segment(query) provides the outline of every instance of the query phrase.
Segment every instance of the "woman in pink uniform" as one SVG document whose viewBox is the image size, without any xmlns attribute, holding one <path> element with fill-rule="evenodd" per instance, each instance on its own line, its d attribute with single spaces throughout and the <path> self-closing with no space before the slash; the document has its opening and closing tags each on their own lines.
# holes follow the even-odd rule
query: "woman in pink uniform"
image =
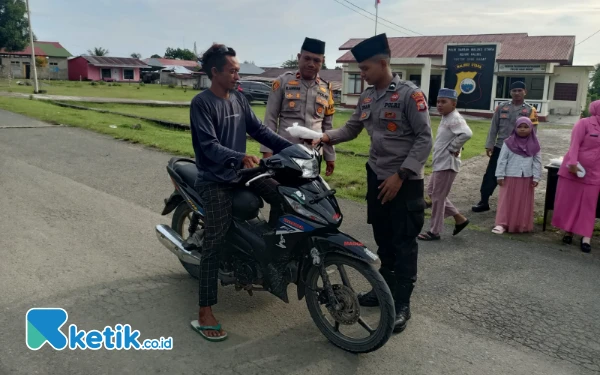
<svg viewBox="0 0 600 375">
<path fill-rule="evenodd" d="M 590 117 L 579 120 L 573 128 L 570 147 L 558 172 L 558 181 L 552 225 L 566 231 L 562 241 L 567 244 L 572 243 L 573 233 L 582 236 L 581 243 L 581 251 L 588 253 L 592 250 L 590 243 L 595 224 L 597 203 L 600 195 L 600 99 L 590 103 Z"/>
</svg>

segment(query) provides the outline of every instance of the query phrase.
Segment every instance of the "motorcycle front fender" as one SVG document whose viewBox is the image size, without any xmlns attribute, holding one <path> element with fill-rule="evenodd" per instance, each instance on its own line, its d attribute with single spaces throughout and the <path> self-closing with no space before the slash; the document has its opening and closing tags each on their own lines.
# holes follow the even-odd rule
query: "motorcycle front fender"
<svg viewBox="0 0 600 375">
<path fill-rule="evenodd" d="M 374 265 L 378 263 L 379 257 L 368 249 L 364 244 L 342 232 L 333 232 L 312 236 L 312 242 L 314 246 L 319 252 L 321 260 L 328 254 L 335 253 L 350 257 L 369 264 Z M 298 282 L 298 299 L 301 300 L 305 294 L 305 282 L 308 272 L 313 265 L 313 259 L 311 255 L 307 255 L 302 263 L 301 267 L 300 276 Z"/>
<path fill-rule="evenodd" d="M 342 254 L 370 264 L 378 263 L 379 257 L 368 249 L 363 243 L 342 232 L 333 232 L 311 237 L 318 250 L 323 255 L 334 252 Z"/>
</svg>

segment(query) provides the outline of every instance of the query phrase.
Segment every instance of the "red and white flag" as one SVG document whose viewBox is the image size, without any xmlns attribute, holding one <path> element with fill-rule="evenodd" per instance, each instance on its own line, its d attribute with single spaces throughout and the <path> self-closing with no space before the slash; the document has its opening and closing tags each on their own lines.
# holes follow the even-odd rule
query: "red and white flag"
<svg viewBox="0 0 600 375">
<path fill-rule="evenodd" d="M 377 5 L 380 4 L 380 0 L 375 0 L 375 7 L 379 6 Z"/>
</svg>

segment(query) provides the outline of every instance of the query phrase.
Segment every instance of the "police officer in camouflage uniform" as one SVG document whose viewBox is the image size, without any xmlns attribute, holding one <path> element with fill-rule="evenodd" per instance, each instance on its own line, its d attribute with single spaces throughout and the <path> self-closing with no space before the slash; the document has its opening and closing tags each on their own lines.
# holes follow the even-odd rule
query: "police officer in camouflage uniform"
<svg viewBox="0 0 600 375">
<path fill-rule="evenodd" d="M 335 110 L 331 84 L 320 78 L 318 74 L 324 62 L 325 42 L 316 39 L 306 38 L 298 55 L 298 64 L 299 68 L 297 72 L 287 72 L 276 79 L 272 85 L 272 91 L 269 97 L 266 109 L 264 124 L 279 135 L 294 143 L 303 143 L 300 139 L 292 137 L 285 129 L 297 122 L 299 126 L 304 126 L 320 133 L 332 128 Z M 326 172 L 327 177 L 333 173 L 336 157 L 334 147 L 326 144 L 323 151 L 327 167 Z M 265 158 L 272 155 L 272 150 L 262 145 L 260 150 Z"/>
<path fill-rule="evenodd" d="M 422 91 L 411 82 L 401 80 L 390 68 L 390 51 L 386 35 L 381 34 L 357 44 L 351 51 L 359 65 L 361 76 L 371 87 L 364 91 L 351 118 L 342 128 L 325 132 L 322 143 L 335 144 L 355 139 L 365 127 L 371 139 L 370 155 L 367 164 L 367 186 L 368 222 L 372 225 L 381 263 L 380 271 L 394 295 L 396 314 L 394 333 L 403 331 L 410 317 L 410 298 L 417 278 L 418 236 L 424 224 L 424 166 L 430 154 L 433 143 L 427 101 Z M 375 306 L 379 304 L 374 290 L 359 296 L 361 306 Z"/>
<path fill-rule="evenodd" d="M 524 101 L 526 93 L 525 85 L 523 81 L 518 81 L 511 84 L 511 93 L 512 101 L 501 103 L 496 109 L 494 114 L 486 143 L 486 149 L 487 155 L 490 159 L 480 188 L 481 200 L 471 208 L 473 212 L 482 212 L 490 210 L 489 199 L 493 193 L 497 185 L 497 179 L 495 175 L 497 163 L 504 140 L 511 135 L 516 125 L 516 120 L 520 117 L 528 117 L 534 125 L 534 131 L 537 131 L 537 126 L 539 122 L 536 108 Z"/>
</svg>

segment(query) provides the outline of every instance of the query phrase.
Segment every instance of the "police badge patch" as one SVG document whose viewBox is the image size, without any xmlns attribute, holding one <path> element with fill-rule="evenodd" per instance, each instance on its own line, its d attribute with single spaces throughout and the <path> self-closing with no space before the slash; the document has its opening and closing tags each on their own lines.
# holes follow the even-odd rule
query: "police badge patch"
<svg viewBox="0 0 600 375">
<path fill-rule="evenodd" d="M 275 80 L 272 85 L 272 90 L 275 91 L 279 88 L 281 84 L 279 80 Z"/>
<path fill-rule="evenodd" d="M 411 95 L 411 96 L 416 103 L 417 109 L 420 112 L 425 111 L 428 109 L 427 104 L 425 100 L 425 98 L 422 92 L 416 92 Z"/>
</svg>

